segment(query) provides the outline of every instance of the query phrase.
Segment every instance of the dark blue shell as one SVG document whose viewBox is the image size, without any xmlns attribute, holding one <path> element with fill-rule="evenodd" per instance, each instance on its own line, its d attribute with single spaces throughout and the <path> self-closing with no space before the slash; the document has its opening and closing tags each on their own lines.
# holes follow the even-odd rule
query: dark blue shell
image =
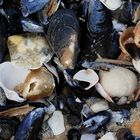
<svg viewBox="0 0 140 140">
<path fill-rule="evenodd" d="M 30 14 L 34 13 L 42 9 L 49 1 L 50 0 L 21 0 L 20 2 L 22 10 L 23 17 L 24 15 L 25 17 L 29 15 Z"/>
<path fill-rule="evenodd" d="M 8 140 L 14 135 L 15 135 L 17 129 L 20 121 L 18 119 L 14 118 L 0 118 L 0 140 Z"/>
<path fill-rule="evenodd" d="M 0 5 L 4 4 L 3 3 L 3 0 L 0 0 Z"/>
<path fill-rule="evenodd" d="M 94 115 L 89 118 L 86 119 L 83 123 L 83 128 L 84 126 L 83 131 L 91 133 L 95 133 L 101 128 L 106 126 L 106 124 L 108 124 L 110 122 L 111 118 L 111 114 L 109 112 L 105 111 L 102 111 Z"/>
<path fill-rule="evenodd" d="M 98 0 L 91 0 L 89 4 L 88 15 L 88 28 L 89 32 L 97 33 L 110 32 L 112 30 L 112 26 L 111 17 L 106 7 Z"/>
<path fill-rule="evenodd" d="M 37 138 L 38 133 L 41 127 L 45 114 L 45 109 L 43 108 L 37 108 L 27 114 L 20 124 L 15 136 L 15 140 L 36 140 Z"/>
<path fill-rule="evenodd" d="M 4 62 L 5 58 L 6 49 L 6 45 L 7 33 L 8 32 L 7 29 L 7 22 L 3 16 L 1 14 L 0 16 L 0 63 Z"/>
</svg>

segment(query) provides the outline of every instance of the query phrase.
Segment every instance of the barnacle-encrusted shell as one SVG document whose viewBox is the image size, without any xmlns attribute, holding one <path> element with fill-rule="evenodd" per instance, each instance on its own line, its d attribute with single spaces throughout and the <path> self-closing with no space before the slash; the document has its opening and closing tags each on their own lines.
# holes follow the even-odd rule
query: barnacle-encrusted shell
<svg viewBox="0 0 140 140">
<path fill-rule="evenodd" d="M 120 67 L 116 67 L 111 69 L 109 70 L 111 71 L 100 71 L 100 82 L 103 87 L 108 94 L 112 97 L 116 97 L 129 96 L 133 94 L 135 89 L 136 89 L 137 83 L 137 78 L 135 74 L 131 71 L 127 69 Z"/>
<path fill-rule="evenodd" d="M 53 76 L 48 70 L 43 67 L 42 68 L 35 70 L 33 70 L 29 73 L 24 82 L 23 91 L 22 95 L 24 98 L 34 100 L 45 97 L 52 95 L 55 85 L 55 82 Z"/>
<path fill-rule="evenodd" d="M 49 47 L 47 40 L 42 36 L 35 34 L 27 34 L 23 35 L 13 35 L 8 38 L 8 42 L 7 43 L 9 50 L 11 58 L 11 62 L 20 66 L 31 69 L 36 69 L 41 67 L 44 61 L 46 61 L 48 62 L 51 58 L 53 54 L 50 48 Z"/>
</svg>

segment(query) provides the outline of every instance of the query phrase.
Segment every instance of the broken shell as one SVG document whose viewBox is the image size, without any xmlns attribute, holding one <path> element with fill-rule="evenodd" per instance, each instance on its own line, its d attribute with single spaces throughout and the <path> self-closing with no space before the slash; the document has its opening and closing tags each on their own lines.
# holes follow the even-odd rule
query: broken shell
<svg viewBox="0 0 140 140">
<path fill-rule="evenodd" d="M 133 17 L 133 22 L 136 23 L 140 20 L 140 4 L 135 11 Z"/>
<path fill-rule="evenodd" d="M 100 82 L 103 87 L 108 94 L 112 97 L 116 97 L 129 96 L 133 94 L 135 89 L 136 89 L 137 83 L 137 78 L 135 74 L 131 71 L 127 69 L 120 67 L 116 67 L 111 69 L 109 70 L 111 71 L 100 71 L 99 76 L 100 78 Z"/>
<path fill-rule="evenodd" d="M 47 62 L 51 59 L 53 54 L 48 44 L 47 40 L 43 36 L 31 33 L 30 34 L 20 35 L 13 35 L 9 37 L 8 36 L 8 40 L 7 44 L 9 49 L 11 60 L 11 62 L 20 66 L 30 69 L 37 69 L 41 67 L 44 61 Z"/>
<path fill-rule="evenodd" d="M 90 106 L 90 108 L 93 112 L 98 113 L 98 112 L 108 110 L 109 108 L 108 102 L 103 100 L 100 100 L 98 101 L 94 103 L 92 103 L 94 104 Z"/>
<path fill-rule="evenodd" d="M 125 45 L 129 43 L 134 43 L 134 31 L 133 33 L 134 27 L 130 27 L 128 28 L 121 34 L 119 39 L 120 47 L 120 48 L 125 55 L 126 53 L 129 57 L 129 54 L 125 48 Z"/>
<path fill-rule="evenodd" d="M 110 132 L 106 133 L 103 137 L 100 137 L 102 138 L 98 140 L 117 140 L 117 138 L 116 138 L 114 133 Z"/>
<path fill-rule="evenodd" d="M 93 115 L 88 118 L 86 118 L 86 119 L 83 123 L 83 131 L 86 132 L 91 133 L 95 133 L 99 131 L 100 129 L 101 131 L 101 128 L 105 126 L 110 122 L 111 118 L 111 114 L 110 113 L 106 111 L 102 111 L 102 112 L 97 113 Z"/>
<path fill-rule="evenodd" d="M 122 1 L 120 0 L 114 0 L 116 1 L 112 0 L 100 0 L 107 8 L 111 10 L 115 10 L 119 8 L 122 4 Z"/>
<path fill-rule="evenodd" d="M 29 73 L 24 82 L 23 88 L 23 92 L 22 95 L 24 98 L 34 100 L 45 97 L 52 95 L 55 85 L 55 82 L 53 76 L 48 70 L 43 67 L 42 68 L 35 70 L 33 70 Z"/>
<path fill-rule="evenodd" d="M 13 90 L 17 87 L 15 86 L 17 86 L 23 83 L 26 77 L 30 71 L 26 69 L 16 66 L 9 62 L 5 62 L 1 64 L 0 65 L 0 87 L 4 90 L 6 97 L 10 100 L 16 101 L 19 102 L 23 102 L 24 100 L 23 98 L 19 97 L 18 93 Z"/>
<path fill-rule="evenodd" d="M 99 80 L 99 78 L 95 71 L 91 70 L 93 69 L 88 69 L 86 70 L 81 70 L 74 75 L 73 78 L 74 79 L 80 81 L 88 82 L 89 84 L 90 85 L 86 88 L 84 89 L 87 90 L 94 86 Z"/>
<path fill-rule="evenodd" d="M 56 111 L 52 114 L 54 115 L 48 120 L 48 124 L 52 130 L 54 134 L 54 135 L 58 135 L 64 133 L 65 132 L 64 119 L 63 115 L 61 111 Z"/>
<path fill-rule="evenodd" d="M 140 137 L 140 121 L 134 121 L 131 126 L 130 128 L 133 134 L 134 135 Z"/>
<path fill-rule="evenodd" d="M 88 133 L 90 134 L 86 133 L 88 134 L 84 134 L 82 135 L 80 140 L 96 140 L 96 135 L 92 134 Z"/>
<path fill-rule="evenodd" d="M 134 33 L 134 41 L 136 45 L 136 46 L 140 48 L 140 20 L 136 25 L 133 31 Z"/>
</svg>

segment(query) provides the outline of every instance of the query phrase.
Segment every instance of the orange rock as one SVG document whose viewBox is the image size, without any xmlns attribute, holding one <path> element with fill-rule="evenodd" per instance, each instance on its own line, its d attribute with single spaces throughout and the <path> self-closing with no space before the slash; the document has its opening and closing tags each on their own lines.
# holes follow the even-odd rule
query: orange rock
<svg viewBox="0 0 140 140">
<path fill-rule="evenodd" d="M 140 136 L 140 121 L 134 121 L 131 126 L 130 128 L 133 134 L 133 135 L 138 136 Z"/>
</svg>

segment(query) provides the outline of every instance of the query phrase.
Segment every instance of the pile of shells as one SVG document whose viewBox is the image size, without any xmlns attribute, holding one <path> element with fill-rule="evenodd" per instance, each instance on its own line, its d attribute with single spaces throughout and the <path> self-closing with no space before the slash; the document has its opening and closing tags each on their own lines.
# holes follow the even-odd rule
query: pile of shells
<svg viewBox="0 0 140 140">
<path fill-rule="evenodd" d="M 0 0 L 0 140 L 140 140 L 140 0 L 45 0 Z"/>
</svg>

